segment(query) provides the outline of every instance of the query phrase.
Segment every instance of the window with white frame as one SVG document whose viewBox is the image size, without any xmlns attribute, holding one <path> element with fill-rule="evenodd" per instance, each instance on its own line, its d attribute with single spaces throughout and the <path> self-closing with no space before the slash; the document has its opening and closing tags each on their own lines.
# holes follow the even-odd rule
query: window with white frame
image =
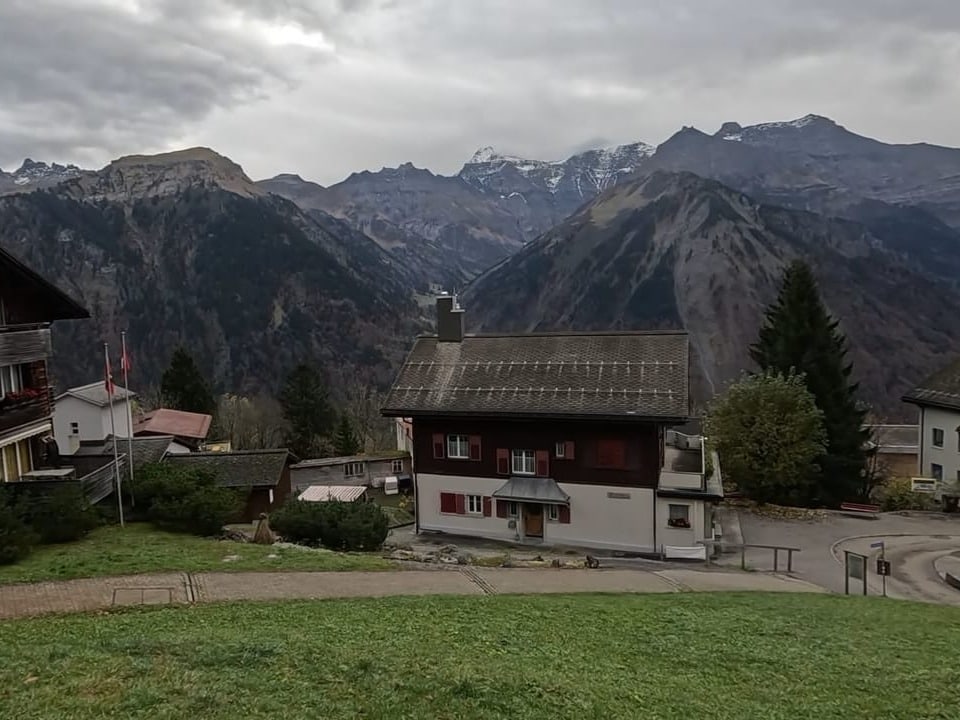
<svg viewBox="0 0 960 720">
<path fill-rule="evenodd" d="M 453 459 L 469 459 L 469 437 L 465 435 L 448 435 L 447 440 L 447 457 Z"/>
<path fill-rule="evenodd" d="M 513 474 L 520 474 L 531 475 L 535 474 L 535 452 L 532 450 L 512 450 L 512 459 L 511 470 Z"/>
<path fill-rule="evenodd" d="M 0 367 L 0 396 L 13 392 L 17 392 L 23 389 L 21 365 L 11 365 L 9 366 Z"/>
<path fill-rule="evenodd" d="M 482 496 L 476 495 L 466 495 L 466 510 L 468 514 L 483 515 L 483 500 Z"/>
<path fill-rule="evenodd" d="M 546 516 L 548 521 L 557 521 L 559 517 L 559 510 L 557 505 L 550 504 L 552 505 L 546 505 Z"/>
<path fill-rule="evenodd" d="M 508 503 L 508 513 L 509 517 L 514 518 L 519 517 L 519 504 L 513 500 Z"/>
<path fill-rule="evenodd" d="M 668 526 L 675 528 L 690 528 L 689 505 L 683 504 L 669 504 Z"/>
<path fill-rule="evenodd" d="M 938 447 L 943 447 L 944 443 L 944 430 L 939 428 L 932 428 L 932 442 L 933 446 Z"/>
<path fill-rule="evenodd" d="M 555 457 L 559 459 L 565 458 L 565 454 L 566 446 L 565 442 L 560 441 L 555 444 Z"/>
<path fill-rule="evenodd" d="M 396 459 L 392 461 L 392 471 L 395 475 L 403 473 L 403 463 L 402 459 Z"/>
<path fill-rule="evenodd" d="M 344 477 L 356 477 L 364 475 L 364 462 L 352 462 L 344 464 Z"/>
</svg>

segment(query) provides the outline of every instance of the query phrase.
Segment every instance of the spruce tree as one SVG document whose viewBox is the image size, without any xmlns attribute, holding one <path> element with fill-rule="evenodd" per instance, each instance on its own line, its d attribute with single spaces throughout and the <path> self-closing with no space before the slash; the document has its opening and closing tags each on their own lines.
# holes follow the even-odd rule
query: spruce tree
<svg viewBox="0 0 960 720">
<path fill-rule="evenodd" d="M 352 424 L 346 414 L 342 414 L 334 439 L 334 450 L 337 456 L 349 456 L 358 454 L 361 450 L 360 443 L 354 431 Z"/>
<path fill-rule="evenodd" d="M 162 373 L 160 392 L 162 403 L 167 407 L 178 410 L 214 415 L 216 404 L 211 389 L 192 358 L 183 347 L 179 347 L 174 351 L 169 367 Z"/>
<path fill-rule="evenodd" d="M 751 356 L 764 372 L 787 375 L 792 372 L 800 374 L 823 414 L 827 442 L 825 454 L 819 461 L 820 472 L 816 502 L 835 507 L 844 501 L 864 498 L 869 490 L 865 472 L 867 455 L 865 443 L 870 433 L 863 428 L 865 413 L 856 400 L 857 384 L 852 381 L 852 364 L 848 361 L 846 339 L 838 327 L 838 321 L 830 316 L 820 298 L 816 282 L 808 265 L 796 260 L 785 269 L 778 298 L 767 310 L 757 343 L 750 348 Z"/>
<path fill-rule="evenodd" d="M 300 364 L 293 369 L 287 377 L 279 399 L 288 426 L 285 441 L 289 449 L 302 459 L 316 457 L 320 451 L 320 439 L 330 431 L 334 417 L 323 381 L 317 369 L 307 364 Z"/>
</svg>

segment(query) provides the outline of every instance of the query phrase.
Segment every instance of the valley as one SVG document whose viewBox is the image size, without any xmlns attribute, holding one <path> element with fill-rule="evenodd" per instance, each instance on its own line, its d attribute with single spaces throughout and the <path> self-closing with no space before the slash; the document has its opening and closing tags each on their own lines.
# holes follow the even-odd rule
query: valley
<svg viewBox="0 0 960 720">
<path fill-rule="evenodd" d="M 451 177 L 410 165 L 359 172 L 328 188 L 291 173 L 253 182 L 237 164 L 207 148 L 119 159 L 97 171 L 27 160 L 19 170 L 0 173 L 0 245 L 60 284 L 93 310 L 94 322 L 56 329 L 55 381 L 62 386 L 87 380 L 97 372 L 99 340 L 127 329 L 147 386 L 154 385 L 174 346 L 183 342 L 195 352 L 219 391 L 274 393 L 284 370 L 309 357 L 328 370 L 349 366 L 375 385 L 387 383 L 415 334 L 431 327 L 424 299 L 440 289 L 461 292 L 470 330 L 483 332 L 683 328 L 691 334 L 694 397 L 699 405 L 749 365 L 747 351 L 784 263 L 799 257 L 812 262 L 826 302 L 848 336 L 863 399 L 881 417 L 898 417 L 902 392 L 949 358 L 960 337 L 955 312 L 960 254 L 960 150 L 923 144 L 890 145 L 853 133 L 827 118 L 809 115 L 797 120 L 744 127 L 728 122 L 713 134 L 685 127 L 657 147 L 642 142 L 583 152 L 556 163 L 519 158 L 482 147 Z"/>
</svg>

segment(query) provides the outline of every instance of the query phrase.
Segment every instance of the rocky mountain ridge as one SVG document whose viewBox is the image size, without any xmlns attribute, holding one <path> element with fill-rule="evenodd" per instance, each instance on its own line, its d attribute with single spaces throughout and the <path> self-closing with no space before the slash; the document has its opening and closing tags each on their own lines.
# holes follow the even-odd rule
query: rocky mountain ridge
<svg viewBox="0 0 960 720">
<path fill-rule="evenodd" d="M 947 359 L 960 336 L 960 321 L 951 310 L 960 299 L 957 291 L 901 266 L 898 256 L 858 223 L 758 203 L 744 193 L 689 173 L 656 172 L 612 187 L 564 222 L 470 284 L 461 298 L 474 331 L 525 331 L 684 328 L 690 333 L 694 361 L 695 397 L 702 403 L 750 364 L 747 349 L 755 339 L 764 308 L 775 296 L 782 267 L 793 258 L 804 258 L 814 265 L 827 305 L 850 338 L 853 359 L 865 394 L 883 412 L 902 414 L 898 397 L 915 381 Z"/>
</svg>

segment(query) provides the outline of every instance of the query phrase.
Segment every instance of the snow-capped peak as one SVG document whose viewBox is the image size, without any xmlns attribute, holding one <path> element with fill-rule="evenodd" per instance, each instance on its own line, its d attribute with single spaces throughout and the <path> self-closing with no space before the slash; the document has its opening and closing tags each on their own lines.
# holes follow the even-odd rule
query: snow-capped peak
<svg viewBox="0 0 960 720">
<path fill-rule="evenodd" d="M 478 149 L 473 155 L 469 161 L 469 164 L 481 164 L 491 162 L 502 157 L 490 146 L 486 146 Z"/>
</svg>

